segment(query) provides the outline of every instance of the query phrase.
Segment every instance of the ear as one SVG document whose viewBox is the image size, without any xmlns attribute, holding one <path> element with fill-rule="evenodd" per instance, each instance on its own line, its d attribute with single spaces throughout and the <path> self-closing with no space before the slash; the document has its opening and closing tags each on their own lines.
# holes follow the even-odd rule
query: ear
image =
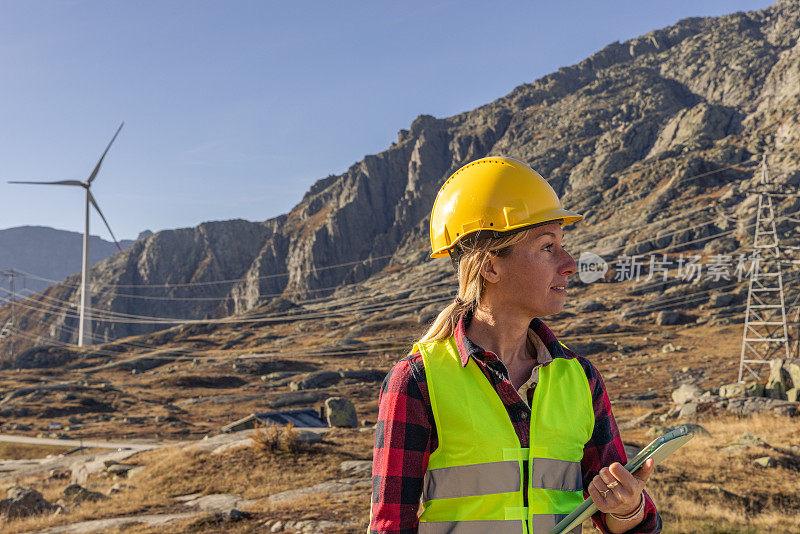
<svg viewBox="0 0 800 534">
<path fill-rule="evenodd" d="M 499 258 L 494 255 L 490 255 L 489 258 L 482 267 L 480 271 L 480 274 L 484 279 L 487 283 L 496 283 L 500 281 L 501 277 L 497 267 L 496 263 Z"/>
</svg>

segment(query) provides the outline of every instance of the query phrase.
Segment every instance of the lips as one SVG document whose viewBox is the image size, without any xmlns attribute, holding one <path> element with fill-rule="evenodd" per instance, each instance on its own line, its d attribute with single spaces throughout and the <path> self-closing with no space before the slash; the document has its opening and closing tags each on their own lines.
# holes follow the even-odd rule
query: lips
<svg viewBox="0 0 800 534">
<path fill-rule="evenodd" d="M 566 285 L 563 285 L 559 286 L 552 286 L 550 289 L 560 294 L 566 294 Z"/>
</svg>

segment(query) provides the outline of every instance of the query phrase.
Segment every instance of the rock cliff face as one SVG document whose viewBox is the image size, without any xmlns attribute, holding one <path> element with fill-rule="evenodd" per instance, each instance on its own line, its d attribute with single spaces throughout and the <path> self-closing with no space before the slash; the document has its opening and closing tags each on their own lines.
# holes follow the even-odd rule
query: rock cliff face
<svg viewBox="0 0 800 534">
<path fill-rule="evenodd" d="M 730 228 L 736 231 L 708 243 L 707 250 L 733 251 L 747 244 L 755 211 L 752 194 L 754 164 L 765 151 L 776 188 L 800 183 L 800 0 L 783 0 L 764 10 L 715 18 L 692 18 L 623 43 L 613 43 L 586 60 L 519 87 L 506 96 L 473 111 L 442 119 L 422 115 L 398 135 L 398 141 L 381 154 L 367 156 L 343 174 L 320 179 L 287 215 L 259 223 L 236 221 L 206 223 L 194 228 L 160 232 L 97 265 L 92 271 L 93 305 L 105 319 L 94 326 L 97 338 L 110 339 L 149 331 L 165 326 L 136 322 L 139 316 L 206 318 L 246 312 L 279 295 L 294 300 L 321 297 L 344 285 L 363 281 L 393 265 L 426 261 L 428 215 L 437 191 L 448 174 L 470 160 L 489 155 L 507 155 L 525 161 L 551 181 L 566 206 L 587 216 L 568 231 L 573 252 L 588 250 L 606 254 L 641 253 L 666 246 L 683 247 Z M 33 341 L 37 335 L 74 343 L 77 318 L 62 309 L 78 303 L 77 277 L 71 277 L 39 296 L 50 309 L 18 311 L 19 325 Z M 797 212 L 800 204 L 789 198 L 777 207 L 779 212 Z M 786 220 L 778 227 L 785 239 L 792 239 L 794 223 Z M 406 282 L 412 288 L 426 278 L 417 275 Z M 0 311 L 0 324 L 9 316 L 6 309 Z"/>
</svg>

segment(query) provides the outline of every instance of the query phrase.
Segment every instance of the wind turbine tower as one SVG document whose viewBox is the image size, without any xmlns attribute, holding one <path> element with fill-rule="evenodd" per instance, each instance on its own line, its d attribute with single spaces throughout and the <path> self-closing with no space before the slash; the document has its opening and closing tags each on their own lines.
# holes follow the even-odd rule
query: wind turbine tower
<svg viewBox="0 0 800 534">
<path fill-rule="evenodd" d="M 19 184 L 57 185 L 79 186 L 85 188 L 85 229 L 83 237 L 83 254 L 81 280 L 81 290 L 79 324 L 78 345 L 91 344 L 91 321 L 86 315 L 86 310 L 90 305 L 88 273 L 89 269 L 89 240 L 90 204 L 96 209 L 110 233 L 117 247 L 121 251 L 119 244 L 90 190 L 92 184 L 97 176 L 104 159 L 123 126 L 124 121 L 119 127 L 104 151 L 92 172 L 86 181 L 72 180 L 66 180 L 47 182 L 21 181 L 12 181 L 8 183 Z"/>
</svg>

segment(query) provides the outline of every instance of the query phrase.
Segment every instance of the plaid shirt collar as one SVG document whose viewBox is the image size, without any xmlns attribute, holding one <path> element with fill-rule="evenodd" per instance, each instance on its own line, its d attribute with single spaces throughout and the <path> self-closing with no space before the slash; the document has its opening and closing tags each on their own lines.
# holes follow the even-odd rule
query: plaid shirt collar
<svg viewBox="0 0 800 534">
<path fill-rule="evenodd" d="M 486 351 L 468 338 L 466 332 L 473 315 L 472 311 L 468 309 L 459 319 L 453 333 L 461 359 L 462 368 L 466 366 L 471 356 L 479 361 L 486 362 L 487 356 L 491 358 L 497 356 Z M 561 344 L 553 333 L 540 318 L 534 318 L 529 325 L 529 330 L 540 338 L 554 359 L 567 357 Z"/>
</svg>

